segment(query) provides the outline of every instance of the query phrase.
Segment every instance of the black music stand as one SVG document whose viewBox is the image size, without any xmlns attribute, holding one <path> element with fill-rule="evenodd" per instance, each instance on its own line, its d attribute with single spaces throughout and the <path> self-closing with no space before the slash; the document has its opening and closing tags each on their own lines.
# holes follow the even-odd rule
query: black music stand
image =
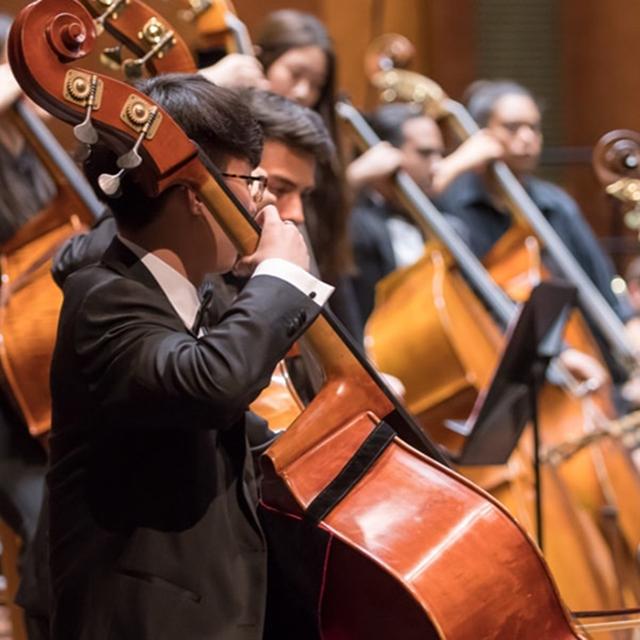
<svg viewBox="0 0 640 640">
<path fill-rule="evenodd" d="M 538 544 L 542 549 L 542 521 L 539 452 L 540 439 L 537 406 L 537 394 L 544 382 L 550 360 L 562 350 L 564 327 L 576 298 L 576 288 L 563 281 L 553 281 L 540 283 L 534 288 L 528 301 L 523 305 L 507 330 L 507 341 L 489 386 L 479 394 L 470 416 L 465 422 L 446 421 L 446 427 L 467 437 L 464 446 L 455 463 L 465 466 L 484 466 L 505 464 L 513 451 L 527 422 L 531 421 L 534 432 L 534 463 L 536 482 L 536 505 L 538 529 Z"/>
</svg>

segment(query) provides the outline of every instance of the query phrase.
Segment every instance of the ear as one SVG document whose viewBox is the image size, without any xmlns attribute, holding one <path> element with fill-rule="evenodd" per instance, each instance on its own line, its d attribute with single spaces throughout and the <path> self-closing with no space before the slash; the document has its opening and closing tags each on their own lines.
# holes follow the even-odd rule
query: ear
<svg viewBox="0 0 640 640">
<path fill-rule="evenodd" d="M 189 189 L 187 189 L 186 192 L 189 210 L 192 215 L 199 216 L 203 216 L 205 207 L 204 205 L 196 193 Z"/>
</svg>

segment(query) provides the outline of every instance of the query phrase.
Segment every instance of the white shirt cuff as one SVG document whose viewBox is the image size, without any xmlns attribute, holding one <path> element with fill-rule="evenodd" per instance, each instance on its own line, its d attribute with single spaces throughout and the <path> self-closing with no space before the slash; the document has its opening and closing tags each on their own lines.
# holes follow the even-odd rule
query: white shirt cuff
<svg viewBox="0 0 640 640">
<path fill-rule="evenodd" d="M 329 297 L 334 292 L 334 287 L 325 283 L 312 275 L 300 267 L 286 260 L 276 258 L 273 258 L 262 261 L 253 272 L 252 277 L 260 275 L 268 275 L 279 278 L 286 281 L 311 298 L 320 306 L 324 306 Z"/>
</svg>

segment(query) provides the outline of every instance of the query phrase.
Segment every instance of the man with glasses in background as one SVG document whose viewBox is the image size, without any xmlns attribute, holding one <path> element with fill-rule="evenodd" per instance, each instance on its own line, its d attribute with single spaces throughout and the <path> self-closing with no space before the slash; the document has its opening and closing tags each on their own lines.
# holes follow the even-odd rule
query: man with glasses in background
<svg viewBox="0 0 640 640">
<path fill-rule="evenodd" d="M 417 106 L 403 104 L 394 104 L 380 107 L 369 118 L 371 125 L 382 141 L 364 153 L 350 164 L 347 170 L 347 180 L 357 198 L 350 220 L 350 233 L 357 270 L 354 281 L 361 321 L 363 328 L 375 305 L 375 287 L 380 280 L 398 268 L 414 264 L 423 254 L 425 239 L 410 219 L 394 192 L 391 179 L 397 170 L 403 169 L 430 198 L 436 197 L 462 172 L 476 167 L 485 158 L 477 153 L 477 139 L 472 139 L 446 158 L 442 133 L 434 120 L 424 115 Z M 460 231 L 455 219 L 447 218 Z"/>
<path fill-rule="evenodd" d="M 513 225 L 513 219 L 509 212 L 503 195 L 487 169 L 492 161 L 501 160 L 505 162 L 573 256 L 626 327 L 630 339 L 640 352 L 640 321 L 626 294 L 616 296 L 611 285 L 616 273 L 611 259 L 606 255 L 574 199 L 560 187 L 536 176 L 543 145 L 541 108 L 531 92 L 520 84 L 510 81 L 477 81 L 467 91 L 467 106 L 471 115 L 482 129 L 476 136 L 477 171 L 468 171 L 458 177 L 443 194 L 442 202 L 465 230 L 464 235 L 472 251 L 482 260 Z M 596 327 L 592 326 L 592 330 L 600 346 L 615 382 L 622 382 L 624 375 L 609 354 L 609 347 Z M 542 247 L 542 258 L 547 268 L 553 273 L 560 273 L 551 256 L 547 255 Z M 636 405 L 640 401 L 640 395 L 635 391 L 640 385 L 635 385 L 623 393 Z M 570 361 L 578 352 L 572 351 L 565 363 L 571 366 Z"/>
</svg>

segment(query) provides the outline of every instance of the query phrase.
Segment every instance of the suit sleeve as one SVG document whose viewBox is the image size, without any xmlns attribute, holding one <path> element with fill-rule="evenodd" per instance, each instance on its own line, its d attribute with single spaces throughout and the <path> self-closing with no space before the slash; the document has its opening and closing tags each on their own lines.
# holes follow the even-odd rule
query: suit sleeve
<svg viewBox="0 0 640 640">
<path fill-rule="evenodd" d="M 90 291 L 77 315 L 75 330 L 75 349 L 82 370 L 103 411 L 111 411 L 120 406 L 138 406 L 143 409 L 150 403 L 161 403 L 168 407 L 197 406 L 204 410 L 215 409 L 216 415 L 229 416 L 244 410 L 269 383 L 271 374 L 278 361 L 283 358 L 292 344 L 318 315 L 320 307 L 310 298 L 285 281 L 271 276 L 257 276 L 251 280 L 209 333 L 198 339 L 185 331 L 175 331 L 175 318 L 169 314 L 161 296 L 138 282 L 124 278 L 115 279 Z"/>
</svg>

